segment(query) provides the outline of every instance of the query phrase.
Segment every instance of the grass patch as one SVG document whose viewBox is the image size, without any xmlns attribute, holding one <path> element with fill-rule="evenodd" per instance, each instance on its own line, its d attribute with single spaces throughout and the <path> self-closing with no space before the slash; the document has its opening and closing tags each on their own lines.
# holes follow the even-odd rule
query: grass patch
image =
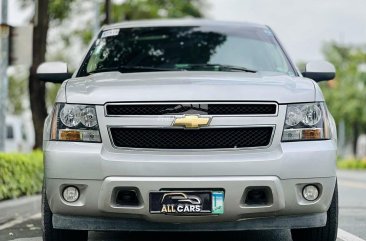
<svg viewBox="0 0 366 241">
<path fill-rule="evenodd" d="M 9 199 L 27 195 L 31 195 L 36 194 L 41 192 L 43 180 L 43 153 L 40 151 L 36 151 L 29 154 L 7 153 L 0 153 L 0 200 Z"/>
<path fill-rule="evenodd" d="M 340 169 L 357 170 L 366 170 L 366 160 L 348 159 L 350 160 L 341 160 L 337 161 L 337 167 Z"/>
</svg>

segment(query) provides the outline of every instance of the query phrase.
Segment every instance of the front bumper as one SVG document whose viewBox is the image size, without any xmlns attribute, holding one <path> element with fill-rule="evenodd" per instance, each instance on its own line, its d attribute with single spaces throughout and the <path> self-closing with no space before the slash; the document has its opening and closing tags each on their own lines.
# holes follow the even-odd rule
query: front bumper
<svg viewBox="0 0 366 241">
<path fill-rule="evenodd" d="M 223 229 L 231 230 L 240 229 L 253 229 L 246 220 L 264 221 L 263 228 L 290 227 L 293 223 L 297 227 L 325 226 L 324 216 L 330 205 L 336 181 L 335 170 L 335 141 L 312 142 L 282 143 L 266 149 L 220 151 L 195 151 L 191 152 L 173 151 L 135 151 L 129 150 L 113 152 L 101 144 L 79 143 L 45 142 L 46 192 L 50 207 L 55 216 L 54 225 L 59 228 L 69 228 L 65 221 L 69 219 L 86 221 L 84 229 L 96 230 L 91 224 L 95 220 L 117 220 L 135 223 L 142 230 L 149 230 L 148 226 L 144 229 L 141 225 L 150 224 L 151 230 L 157 229 L 154 223 L 175 223 L 192 224 L 197 230 L 204 230 L 205 223 L 215 223 Z M 149 191 L 170 190 L 195 189 L 207 190 L 212 189 L 221 189 L 225 190 L 224 214 L 205 216 L 177 216 L 149 213 Z M 266 205 L 248 206 L 243 203 L 244 194 L 247 187 L 269 187 L 273 197 L 271 203 Z M 115 205 L 113 190 L 123 187 L 138 189 L 141 200 L 140 205 L 132 207 Z M 74 203 L 66 203 L 61 196 L 62 190 L 69 185 L 77 186 L 81 192 L 79 200 Z M 320 197 L 314 202 L 306 201 L 301 194 L 303 187 L 308 184 L 316 184 L 320 189 Z M 272 220 L 286 220 L 275 225 L 270 225 Z M 319 221 L 308 222 L 308 217 L 315 217 Z M 106 224 L 104 230 L 113 229 Z M 302 220 L 297 225 L 295 220 Z"/>
<path fill-rule="evenodd" d="M 143 219 L 152 222 L 191 223 L 220 222 L 227 222 L 256 217 L 286 216 L 303 215 L 326 212 L 330 204 L 336 180 L 335 177 L 326 178 L 298 179 L 281 180 L 274 176 L 270 177 L 212 177 L 180 178 L 158 177 L 109 177 L 102 181 L 92 180 L 47 179 L 47 194 L 50 206 L 54 214 L 77 216 L 130 218 Z M 177 190 L 188 189 L 223 189 L 225 192 L 224 211 L 224 215 L 194 216 L 180 216 L 157 214 L 149 214 L 149 192 L 164 189 Z M 269 187 L 273 196 L 271 203 L 263 205 L 245 205 L 244 198 L 246 188 L 254 186 L 265 187 Z M 136 206 L 122 206 L 115 204 L 113 197 L 115 188 L 122 188 L 133 188 L 138 190 L 141 201 L 140 205 Z M 62 189 L 69 184 L 77 187 L 82 191 L 78 201 L 74 203 L 67 203 L 61 197 Z M 310 202 L 305 200 L 301 194 L 303 187 L 308 184 L 317 184 L 320 188 L 320 196 L 316 201 Z"/>
</svg>

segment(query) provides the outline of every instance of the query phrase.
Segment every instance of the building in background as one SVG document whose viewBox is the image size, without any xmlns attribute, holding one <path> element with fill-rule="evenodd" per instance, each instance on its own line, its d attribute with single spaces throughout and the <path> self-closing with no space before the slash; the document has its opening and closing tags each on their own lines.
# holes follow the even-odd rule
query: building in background
<svg viewBox="0 0 366 241">
<path fill-rule="evenodd" d="M 30 115 L 26 115 L 21 116 L 7 115 L 6 118 L 6 133 L 5 148 L 5 152 L 31 152 L 33 148 L 34 144 L 34 131 L 31 120 Z"/>
</svg>

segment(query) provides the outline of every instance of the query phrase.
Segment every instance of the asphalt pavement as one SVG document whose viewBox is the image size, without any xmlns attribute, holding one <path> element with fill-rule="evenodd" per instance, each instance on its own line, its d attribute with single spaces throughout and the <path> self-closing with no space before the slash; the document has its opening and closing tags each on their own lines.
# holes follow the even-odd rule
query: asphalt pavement
<svg viewBox="0 0 366 241">
<path fill-rule="evenodd" d="M 337 241 L 366 241 L 366 172 L 350 171 L 338 171 L 339 194 L 340 208 L 339 229 Z M 103 233 L 89 232 L 89 241 L 140 241 L 157 240 L 162 241 L 181 240 L 200 241 L 204 240 L 217 241 L 227 240 L 234 241 L 291 241 L 289 230 L 277 230 L 273 231 L 251 231 L 239 232 L 183 233 L 137 233 L 119 232 Z M 0 224 L 0 241 L 14 240 L 17 241 L 42 241 L 41 234 L 40 213 L 36 213 L 35 215 L 26 217 L 19 217 L 6 223 Z"/>
</svg>

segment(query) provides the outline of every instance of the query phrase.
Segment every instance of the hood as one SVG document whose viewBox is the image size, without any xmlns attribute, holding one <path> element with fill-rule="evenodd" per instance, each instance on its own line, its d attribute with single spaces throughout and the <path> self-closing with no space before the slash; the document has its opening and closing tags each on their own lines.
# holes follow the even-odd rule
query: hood
<svg viewBox="0 0 366 241">
<path fill-rule="evenodd" d="M 185 71 L 170 72 L 163 72 L 127 73 L 114 72 L 100 73 L 85 77 L 70 79 L 66 84 L 66 99 L 68 103 L 73 103 L 104 104 L 108 102 L 138 102 L 161 101 L 274 101 L 280 103 L 309 102 L 315 101 L 315 89 L 313 80 L 300 77 L 292 77 L 285 75 L 277 75 L 265 73 L 225 72 L 207 72 Z"/>
</svg>

